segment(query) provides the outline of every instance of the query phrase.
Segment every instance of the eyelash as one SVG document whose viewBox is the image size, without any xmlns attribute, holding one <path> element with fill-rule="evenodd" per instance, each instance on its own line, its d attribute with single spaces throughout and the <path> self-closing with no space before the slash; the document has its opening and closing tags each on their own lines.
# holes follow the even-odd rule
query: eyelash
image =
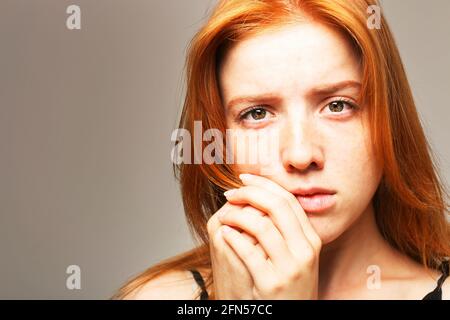
<svg viewBox="0 0 450 320">
<path fill-rule="evenodd" d="M 256 105 L 251 107 L 244 110 L 238 114 L 238 122 L 241 122 L 245 120 L 245 119 L 252 111 L 262 109 L 266 111 L 267 112 L 271 112 L 263 105 Z M 334 102 L 344 102 L 349 106 L 351 110 L 354 110 L 359 109 L 358 105 L 351 100 L 343 97 L 339 98 L 329 102 L 325 107 L 326 108 Z M 257 122 L 261 121 L 255 120 L 253 121 Z M 341 113 L 340 111 L 338 114 Z"/>
<path fill-rule="evenodd" d="M 255 110 L 264 109 L 266 111 L 268 111 L 266 107 L 263 106 L 265 105 L 255 105 L 257 106 L 253 106 L 239 113 L 238 118 L 241 121 L 243 121 L 245 117 L 252 113 L 251 112 Z"/>
<path fill-rule="evenodd" d="M 350 99 L 344 97 L 340 97 L 328 103 L 325 107 L 328 107 L 331 103 L 336 102 L 343 102 L 347 104 L 350 108 L 352 110 L 360 109 L 359 108 L 359 106 Z"/>
</svg>

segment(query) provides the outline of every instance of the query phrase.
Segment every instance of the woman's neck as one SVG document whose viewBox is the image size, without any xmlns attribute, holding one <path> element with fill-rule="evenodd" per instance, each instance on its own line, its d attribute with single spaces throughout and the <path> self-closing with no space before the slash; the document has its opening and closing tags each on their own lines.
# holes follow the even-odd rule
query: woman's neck
<svg viewBox="0 0 450 320">
<path fill-rule="evenodd" d="M 329 299 L 337 298 L 342 295 L 348 296 L 352 292 L 369 289 L 367 285 L 368 278 L 372 275 L 367 271 L 369 266 L 374 265 L 384 272 L 388 266 L 392 267 L 392 261 L 401 257 L 399 253 L 390 246 L 380 233 L 376 223 L 373 206 L 369 205 L 368 207 L 355 223 L 344 233 L 337 239 L 330 243 L 323 246 L 320 256 L 319 279 L 319 299 Z"/>
</svg>

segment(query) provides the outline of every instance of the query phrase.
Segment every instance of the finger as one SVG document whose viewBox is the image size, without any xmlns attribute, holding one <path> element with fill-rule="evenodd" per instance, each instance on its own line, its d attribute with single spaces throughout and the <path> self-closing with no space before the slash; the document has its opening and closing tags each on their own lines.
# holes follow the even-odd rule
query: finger
<svg viewBox="0 0 450 320">
<path fill-rule="evenodd" d="M 264 259 L 268 259 L 268 256 L 257 239 L 250 234 L 238 227 L 235 227 L 241 234 L 244 238 L 254 245 L 255 245 L 256 249 L 266 258 Z M 246 205 L 244 206 L 243 206 L 241 210 L 245 213 L 252 214 L 259 216 L 263 216 L 267 214 L 251 206 Z"/>
<path fill-rule="evenodd" d="M 210 234 L 215 234 L 222 224 L 218 218 L 219 215 L 233 209 L 242 209 L 246 212 L 254 213 L 260 215 L 266 215 L 263 212 L 250 206 L 244 205 L 238 205 L 227 202 L 209 219 L 208 224 L 208 229 Z M 267 259 L 268 257 L 264 250 L 255 238 L 242 230 L 238 228 L 236 228 L 238 232 L 241 232 L 242 236 L 248 241 L 255 246 L 258 251 Z M 220 231 L 219 233 L 219 239 L 221 239 Z"/>
<path fill-rule="evenodd" d="M 262 247 L 260 243 L 252 236 L 246 232 L 245 231 L 241 231 L 237 230 L 236 231 L 240 232 L 244 239 L 250 243 L 255 246 L 256 250 L 257 250 L 267 259 L 268 257 L 265 251 Z"/>
<path fill-rule="evenodd" d="M 249 238 L 255 246 L 260 253 L 266 258 L 264 259 L 268 259 L 268 256 L 264 249 L 263 249 L 261 245 L 257 240 L 256 238 L 245 232 L 242 232 L 242 234 Z M 251 206 L 245 205 L 242 210 L 245 212 L 255 214 L 261 216 L 267 215 L 265 213 Z"/>
<path fill-rule="evenodd" d="M 219 219 L 222 223 L 232 227 L 238 227 L 248 233 L 255 237 L 262 247 L 276 269 L 282 271 L 288 270 L 293 265 L 292 254 L 286 244 L 287 243 L 273 223 L 269 216 L 266 215 L 262 217 L 258 214 L 253 213 L 243 213 L 243 209 L 229 210 L 225 215 L 219 217 Z"/>
<path fill-rule="evenodd" d="M 229 244 L 225 240 L 219 228 L 212 238 L 215 238 L 210 243 L 211 266 L 213 271 L 214 281 L 214 289 L 221 299 L 239 299 L 244 298 L 251 299 L 252 295 L 252 291 L 250 290 L 254 285 L 253 279 L 248 269 L 244 263 Z M 230 277 L 231 274 L 235 277 Z"/>
<path fill-rule="evenodd" d="M 286 200 L 276 194 L 258 186 L 250 185 L 235 189 L 230 190 L 224 194 L 226 195 L 228 201 L 234 204 L 249 204 L 268 214 L 286 242 L 292 254 L 301 259 L 304 255 L 312 250 L 312 246 L 306 237 L 302 229 L 299 221 L 293 213 L 292 207 L 288 204 Z M 270 256 L 269 252 L 266 253 Z"/>
<path fill-rule="evenodd" d="M 244 207 L 246 205 L 233 204 L 227 201 L 225 204 L 210 217 L 207 223 L 207 227 L 209 235 L 212 237 L 220 227 L 222 225 L 217 217 L 221 214 L 228 211 L 229 210 L 234 208 L 235 209 Z"/>
<path fill-rule="evenodd" d="M 292 208 L 301 225 L 301 227 L 305 235 L 311 244 L 315 244 L 321 247 L 321 240 L 311 223 L 296 197 L 290 192 L 277 183 L 268 178 L 262 176 L 250 174 L 241 174 L 239 176 L 244 185 L 252 185 L 259 186 L 266 189 L 271 191 L 281 196 L 286 199 Z"/>
<path fill-rule="evenodd" d="M 236 254 L 242 261 L 247 268 L 250 274 L 253 279 L 255 287 L 259 289 L 263 288 L 266 283 L 268 278 L 274 273 L 268 262 L 259 252 L 254 249 L 256 248 L 243 239 L 240 233 L 234 230 L 230 227 L 225 225 L 221 228 L 225 240 L 230 246 Z"/>
<path fill-rule="evenodd" d="M 221 229 L 220 227 L 212 237 L 212 240 L 210 246 L 210 254 L 212 259 L 219 268 L 223 269 L 234 269 L 234 272 L 245 269 L 246 273 L 248 271 L 245 266 L 241 260 L 234 251 L 224 239 Z"/>
<path fill-rule="evenodd" d="M 266 214 L 260 210 L 248 205 L 244 205 L 241 210 L 242 210 L 242 212 L 259 216 L 265 216 Z M 252 244 L 259 245 L 257 239 L 255 238 L 251 235 L 243 231 L 242 234 L 249 239 L 252 243 Z M 219 216 L 219 220 L 220 222 L 220 218 Z"/>
</svg>

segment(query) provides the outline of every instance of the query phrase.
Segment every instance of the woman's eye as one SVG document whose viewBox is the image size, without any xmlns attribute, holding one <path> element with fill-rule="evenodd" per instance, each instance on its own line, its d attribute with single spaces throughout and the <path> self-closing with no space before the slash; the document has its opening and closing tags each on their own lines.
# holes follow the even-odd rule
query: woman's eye
<svg viewBox="0 0 450 320">
<path fill-rule="evenodd" d="M 251 109 L 251 110 L 243 112 L 240 117 L 241 120 L 258 121 L 264 120 L 267 116 L 267 110 L 261 107 L 255 107 Z"/>
<path fill-rule="evenodd" d="M 344 110 L 346 106 L 351 110 L 354 109 L 356 109 L 356 107 L 352 102 L 344 100 L 335 100 L 337 101 L 333 101 L 326 106 L 326 108 L 332 112 L 330 113 L 343 113 Z"/>
</svg>

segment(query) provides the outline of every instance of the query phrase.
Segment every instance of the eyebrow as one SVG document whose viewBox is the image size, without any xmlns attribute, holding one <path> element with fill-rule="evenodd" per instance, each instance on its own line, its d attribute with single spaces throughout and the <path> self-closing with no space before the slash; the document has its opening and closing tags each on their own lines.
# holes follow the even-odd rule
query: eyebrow
<svg viewBox="0 0 450 320">
<path fill-rule="evenodd" d="M 341 90 L 349 88 L 361 89 L 361 83 L 357 81 L 351 80 L 346 80 L 340 82 L 322 85 L 312 88 L 305 94 L 309 97 L 329 95 L 337 92 Z M 227 106 L 229 108 L 231 108 L 238 104 L 246 102 L 269 101 L 276 101 L 280 100 L 279 96 L 273 93 L 266 93 L 268 94 L 252 95 L 246 96 L 242 96 L 231 99 Z"/>
<path fill-rule="evenodd" d="M 360 89 L 361 87 L 361 83 L 357 81 L 351 80 L 347 80 L 339 82 L 320 86 L 313 88 L 306 94 L 309 96 L 320 96 L 330 94 L 332 94 L 341 90 L 349 88 L 353 88 Z"/>
</svg>

